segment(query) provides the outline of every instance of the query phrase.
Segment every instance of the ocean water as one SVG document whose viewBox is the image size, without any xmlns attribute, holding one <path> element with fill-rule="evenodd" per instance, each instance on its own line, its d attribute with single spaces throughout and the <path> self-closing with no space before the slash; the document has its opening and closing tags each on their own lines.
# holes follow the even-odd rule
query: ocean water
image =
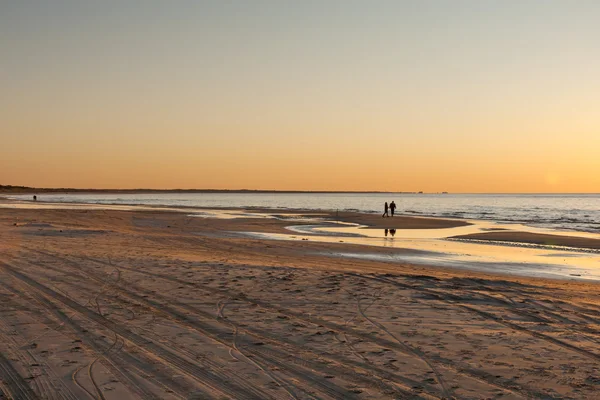
<svg viewBox="0 0 600 400">
<path fill-rule="evenodd" d="M 397 213 L 401 214 L 498 221 L 506 223 L 518 223 L 560 230 L 584 231 L 600 234 L 600 194 L 409 194 L 387 193 L 362 193 L 358 194 L 338 193 L 317 194 L 309 193 L 161 193 L 159 194 L 42 194 L 38 196 L 38 201 L 69 203 L 140 205 L 216 208 L 226 207 L 288 209 L 356 211 L 378 213 L 383 212 L 383 203 L 394 200 L 398 206 Z M 31 195 L 9 197 L 21 200 L 31 200 Z"/>
</svg>

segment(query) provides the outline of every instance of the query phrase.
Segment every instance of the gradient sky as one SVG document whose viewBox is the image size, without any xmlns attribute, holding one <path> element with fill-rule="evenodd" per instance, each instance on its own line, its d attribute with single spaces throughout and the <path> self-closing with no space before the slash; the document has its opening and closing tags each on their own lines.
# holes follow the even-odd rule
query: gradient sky
<svg viewBox="0 0 600 400">
<path fill-rule="evenodd" d="M 164 1 L 0 0 L 0 183 L 44 187 L 113 188 L 186 188 L 488 192 L 600 192 L 600 1 L 501 0 L 324 1 Z"/>
</svg>

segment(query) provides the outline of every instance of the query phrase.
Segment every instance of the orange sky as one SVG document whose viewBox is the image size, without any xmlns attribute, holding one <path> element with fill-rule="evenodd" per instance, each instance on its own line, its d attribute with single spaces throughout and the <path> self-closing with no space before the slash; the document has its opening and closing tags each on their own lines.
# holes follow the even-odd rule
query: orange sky
<svg viewBox="0 0 600 400">
<path fill-rule="evenodd" d="M 474 1 L 442 2 L 348 2 L 342 7 L 263 0 L 250 5 L 215 2 L 144 2 L 144 7 L 73 4 L 69 2 L 0 5 L 0 85 L 0 183 L 44 187 L 111 188 L 175 188 L 493 192 L 600 192 L 600 53 L 596 42 L 600 34 L 600 5 L 595 2 L 510 2 L 494 4 Z"/>
</svg>

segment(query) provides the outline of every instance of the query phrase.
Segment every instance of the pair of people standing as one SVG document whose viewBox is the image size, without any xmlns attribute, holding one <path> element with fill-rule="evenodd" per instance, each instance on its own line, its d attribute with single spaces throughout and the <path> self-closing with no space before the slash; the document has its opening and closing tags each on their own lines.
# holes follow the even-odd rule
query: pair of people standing
<svg viewBox="0 0 600 400">
<path fill-rule="evenodd" d="M 384 212 L 382 216 L 383 217 L 389 217 L 391 212 L 391 218 L 392 216 L 393 218 L 396 207 L 396 205 L 394 201 L 393 201 L 388 205 L 387 201 L 386 203 L 385 201 L 384 208 Z"/>
</svg>

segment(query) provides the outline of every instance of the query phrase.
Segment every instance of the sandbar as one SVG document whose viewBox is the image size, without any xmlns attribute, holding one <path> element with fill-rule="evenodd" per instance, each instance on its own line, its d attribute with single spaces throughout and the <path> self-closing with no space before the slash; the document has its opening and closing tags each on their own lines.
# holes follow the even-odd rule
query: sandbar
<svg viewBox="0 0 600 400">
<path fill-rule="evenodd" d="M 462 239 L 506 242 L 535 244 L 549 246 L 559 246 L 592 249 L 600 249 L 600 239 L 560 235 L 525 232 L 513 231 L 499 231 L 495 232 L 487 232 L 474 234 L 454 236 L 455 239 Z"/>
<path fill-rule="evenodd" d="M 333 212 L 328 215 L 332 218 L 339 221 L 360 224 L 369 228 L 382 229 L 437 229 L 452 228 L 471 225 L 471 223 L 465 220 L 408 216 L 404 215 L 397 215 L 393 217 L 383 217 L 379 214 L 370 214 L 354 212 L 343 212 L 337 213 Z"/>
</svg>

